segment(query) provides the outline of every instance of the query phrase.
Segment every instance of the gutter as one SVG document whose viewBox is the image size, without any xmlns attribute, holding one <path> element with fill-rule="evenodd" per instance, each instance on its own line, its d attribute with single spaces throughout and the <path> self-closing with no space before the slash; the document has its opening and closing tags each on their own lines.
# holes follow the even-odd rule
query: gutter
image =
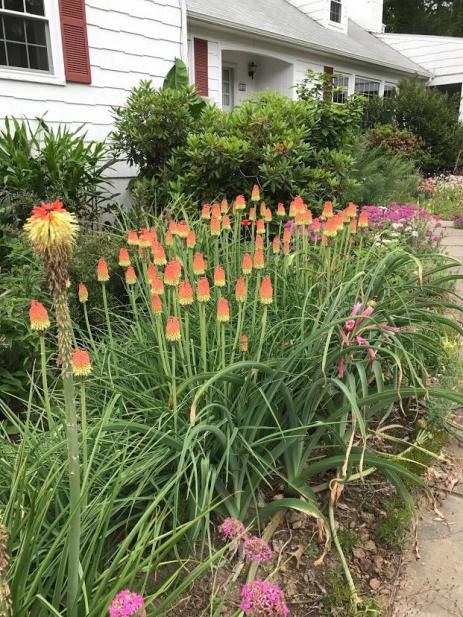
<svg viewBox="0 0 463 617">
<path fill-rule="evenodd" d="M 218 18 L 205 15 L 194 11 L 188 10 L 188 15 L 191 20 L 199 22 L 206 25 L 214 25 L 229 30 L 233 30 L 246 33 L 282 43 L 289 47 L 314 51 L 351 59 L 377 66 L 408 74 L 417 75 L 428 78 L 433 76 L 423 69 L 423 72 L 415 71 L 392 64 L 382 62 L 378 62 L 367 57 L 350 53 L 347 50 L 341 51 L 336 50 L 330 47 L 314 43 L 308 43 L 289 37 L 239 24 Z"/>
<path fill-rule="evenodd" d="M 187 22 L 187 9 L 186 0 L 179 0 L 179 5 L 181 13 L 181 27 L 180 25 L 181 33 L 181 58 L 184 63 L 188 66 L 188 45 Z"/>
</svg>

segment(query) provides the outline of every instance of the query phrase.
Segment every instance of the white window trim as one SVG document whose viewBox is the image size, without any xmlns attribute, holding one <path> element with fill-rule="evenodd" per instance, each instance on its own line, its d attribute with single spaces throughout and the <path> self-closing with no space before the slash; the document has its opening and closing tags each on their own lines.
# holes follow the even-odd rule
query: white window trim
<svg viewBox="0 0 463 617">
<path fill-rule="evenodd" d="M 48 73 L 28 69 L 0 66 L 0 79 L 39 83 L 59 85 L 66 85 L 60 19 L 58 4 L 57 0 L 44 0 L 45 11 L 45 15 L 48 21 L 52 70 Z"/>
</svg>

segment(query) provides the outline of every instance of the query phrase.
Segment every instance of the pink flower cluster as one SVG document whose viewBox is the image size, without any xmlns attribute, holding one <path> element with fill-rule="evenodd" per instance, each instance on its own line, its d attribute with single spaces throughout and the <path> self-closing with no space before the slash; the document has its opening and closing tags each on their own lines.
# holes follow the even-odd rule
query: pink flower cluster
<svg viewBox="0 0 463 617">
<path fill-rule="evenodd" d="M 226 539 L 235 540 L 244 534 L 245 530 L 245 527 L 243 523 L 237 519 L 231 517 L 227 517 L 222 523 L 219 528 L 225 540 Z"/>
<path fill-rule="evenodd" d="M 272 556 L 272 551 L 270 547 L 266 541 L 259 537 L 255 536 L 250 536 L 245 539 L 243 545 L 243 551 L 245 558 L 249 559 L 257 563 L 268 561 Z"/>
<path fill-rule="evenodd" d="M 270 617 L 284 617 L 289 614 L 289 610 L 286 604 L 284 594 L 280 587 L 276 584 L 260 580 L 256 580 L 244 585 L 241 594 L 241 602 L 240 607 L 244 614 L 253 617 L 263 616 Z"/>
<path fill-rule="evenodd" d="M 266 541 L 259 537 L 255 536 L 247 536 L 245 533 L 245 527 L 243 523 L 237 519 L 229 517 L 225 519 L 219 528 L 224 538 L 235 541 L 239 539 L 243 539 L 243 551 L 244 557 L 258 563 L 268 561 L 272 556 L 272 550 Z"/>
<path fill-rule="evenodd" d="M 362 347 L 366 347 L 372 364 L 376 357 L 376 350 L 370 346 L 370 341 L 361 334 L 375 330 L 399 333 L 400 328 L 383 324 L 371 324 L 366 321 L 374 312 L 373 306 L 367 305 L 362 311 L 363 303 L 356 303 L 353 308 L 350 318 L 345 322 L 344 326 L 341 330 L 341 341 L 342 339 L 341 352 L 345 348 L 356 344 Z M 338 375 L 341 380 L 344 376 L 346 366 L 345 361 L 345 356 L 341 355 L 338 365 Z"/>
<path fill-rule="evenodd" d="M 145 617 L 144 604 L 144 600 L 141 595 L 134 593 L 127 589 L 126 589 L 119 592 L 114 598 L 109 608 L 109 617 L 129 617 L 133 616 L 138 617 Z"/>
</svg>

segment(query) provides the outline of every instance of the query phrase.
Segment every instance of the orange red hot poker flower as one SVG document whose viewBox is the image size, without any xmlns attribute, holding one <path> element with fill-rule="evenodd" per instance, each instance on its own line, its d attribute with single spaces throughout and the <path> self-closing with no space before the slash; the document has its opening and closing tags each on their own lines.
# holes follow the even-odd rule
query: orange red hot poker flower
<svg viewBox="0 0 463 617">
<path fill-rule="evenodd" d="M 78 223 L 75 215 L 65 210 L 61 201 L 56 201 L 51 203 L 44 203 L 33 208 L 32 214 L 27 221 L 24 226 L 35 253 L 41 256 L 45 256 L 50 251 L 69 251 L 75 240 L 78 230 Z"/>
<path fill-rule="evenodd" d="M 50 327 L 50 322 L 47 310 L 43 304 L 35 300 L 32 300 L 30 306 L 29 310 L 30 324 L 32 330 L 42 332 Z"/>
<path fill-rule="evenodd" d="M 220 322 L 228 322 L 230 319 L 230 310 L 228 301 L 223 297 L 219 299 L 217 305 L 217 320 Z"/>
<path fill-rule="evenodd" d="M 154 293 L 151 297 L 151 306 L 153 314 L 158 315 L 162 313 L 162 302 L 160 296 Z"/>
<path fill-rule="evenodd" d="M 217 287 L 223 287 L 226 285 L 226 281 L 225 272 L 223 268 L 224 267 L 218 266 L 215 268 L 214 275 L 214 285 Z"/>
<path fill-rule="evenodd" d="M 181 340 L 181 331 L 180 322 L 178 318 L 174 316 L 168 318 L 165 332 L 166 336 L 166 340 L 170 342 L 177 342 Z"/>
<path fill-rule="evenodd" d="M 181 266 L 180 262 L 177 258 L 173 258 L 165 267 L 164 272 L 164 284 L 171 286 L 176 286 L 179 284 L 181 275 Z"/>
<path fill-rule="evenodd" d="M 270 276 L 264 276 L 261 282 L 260 291 L 260 302 L 265 305 L 271 304 L 273 300 L 273 290 L 271 281 Z"/>
<path fill-rule="evenodd" d="M 208 279 L 205 276 L 197 281 L 197 298 L 199 302 L 206 302 L 210 300 L 210 288 Z"/>
<path fill-rule="evenodd" d="M 88 292 L 87 288 L 84 283 L 79 283 L 78 292 L 79 302 L 84 303 L 88 302 Z"/>
<path fill-rule="evenodd" d="M 126 271 L 125 274 L 125 280 L 127 285 L 132 285 L 136 284 L 137 280 L 137 277 L 134 268 L 131 266 L 129 266 Z"/>
<path fill-rule="evenodd" d="M 236 301 L 242 303 L 246 301 L 247 297 L 247 286 L 244 277 L 241 277 L 237 279 L 235 287 L 235 297 Z"/>
<path fill-rule="evenodd" d="M 128 233 L 127 242 L 129 246 L 138 246 L 139 242 L 138 233 L 134 230 L 129 230 Z"/>
<path fill-rule="evenodd" d="M 252 258 L 249 254 L 245 254 L 242 259 L 242 268 L 243 274 L 247 275 L 251 273 L 253 268 L 253 263 Z"/>
<path fill-rule="evenodd" d="M 252 190 L 251 199 L 253 202 L 257 202 L 260 201 L 261 197 L 260 196 L 260 190 L 258 185 L 254 185 L 253 189 Z"/>
<path fill-rule="evenodd" d="M 74 376 L 82 378 L 87 377 L 91 373 L 92 369 L 90 357 L 87 351 L 83 349 L 75 349 L 72 354 L 72 368 Z"/>
<path fill-rule="evenodd" d="M 109 272 L 107 263 L 105 259 L 101 258 L 100 258 L 97 265 L 97 280 L 100 282 L 107 282 L 109 279 Z"/>
<path fill-rule="evenodd" d="M 126 268 L 131 265 L 130 257 L 129 254 L 128 249 L 124 247 L 120 249 L 119 254 L 119 261 L 118 259 L 119 266 Z"/>
<path fill-rule="evenodd" d="M 243 353 L 246 353 L 248 350 L 248 336 L 243 334 L 240 338 L 240 348 Z"/>
<path fill-rule="evenodd" d="M 202 253 L 196 252 L 193 258 L 193 273 L 198 276 L 199 275 L 204 275 L 206 268 L 206 262 Z"/>
<path fill-rule="evenodd" d="M 183 306 L 191 305 L 194 299 L 193 294 L 193 290 L 189 281 L 185 280 L 180 283 L 179 288 L 179 304 Z"/>
</svg>

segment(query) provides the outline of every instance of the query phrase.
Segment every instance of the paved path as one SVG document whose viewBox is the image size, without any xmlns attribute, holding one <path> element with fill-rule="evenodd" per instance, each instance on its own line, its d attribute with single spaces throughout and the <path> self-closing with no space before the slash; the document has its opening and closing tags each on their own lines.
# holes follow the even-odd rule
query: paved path
<svg viewBox="0 0 463 617">
<path fill-rule="evenodd" d="M 421 559 L 417 560 L 415 555 L 410 553 L 406 558 L 407 564 L 401 578 L 402 584 L 392 613 L 393 617 L 463 617 L 463 448 L 454 442 L 444 451 L 452 465 L 460 469 L 461 481 L 455 486 L 453 494 L 449 495 L 440 509 L 446 519 L 441 519 L 428 506 L 422 509 L 417 529 L 418 533 L 418 548 Z M 444 247 L 449 254 L 463 262 L 463 230 L 458 230 L 445 225 Z M 463 294 L 463 281 L 459 281 L 459 291 Z M 463 272 L 463 263 L 460 271 Z"/>
</svg>

